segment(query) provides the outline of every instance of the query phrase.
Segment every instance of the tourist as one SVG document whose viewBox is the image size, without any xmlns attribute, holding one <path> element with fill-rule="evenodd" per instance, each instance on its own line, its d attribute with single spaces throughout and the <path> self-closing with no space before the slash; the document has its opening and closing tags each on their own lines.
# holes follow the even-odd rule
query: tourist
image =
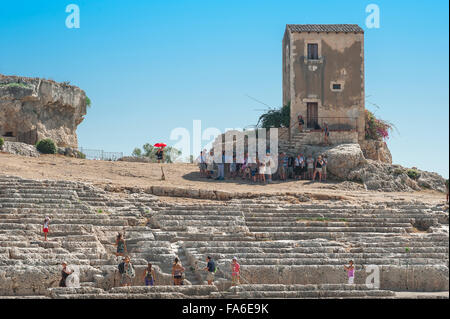
<svg viewBox="0 0 450 319">
<path fill-rule="evenodd" d="M 127 252 L 126 244 L 123 236 L 122 233 L 118 233 L 117 237 L 116 238 L 115 246 L 117 246 L 116 257 L 118 256 L 122 256 L 123 257 Z"/>
<path fill-rule="evenodd" d="M 327 177 L 327 166 L 328 160 L 327 162 L 327 157 L 324 153 L 324 155 L 322 155 L 323 164 L 322 169 L 322 178 L 326 183 Z"/>
<path fill-rule="evenodd" d="M 151 263 L 148 263 L 148 265 L 144 272 L 144 281 L 146 286 L 154 286 L 155 282 L 155 273 Z"/>
<path fill-rule="evenodd" d="M 250 170 L 251 179 L 253 183 L 256 183 L 257 179 L 258 171 L 258 161 L 256 158 L 252 158 L 249 162 L 248 166 Z"/>
<path fill-rule="evenodd" d="M 222 151 L 222 155 L 221 157 L 220 162 L 217 163 L 218 167 L 218 178 L 217 176 L 216 180 L 224 180 L 225 178 L 224 174 L 225 160 L 225 151 Z"/>
<path fill-rule="evenodd" d="M 324 123 L 324 127 L 325 126 L 323 130 L 324 132 L 324 141 L 325 145 L 328 145 L 329 130 L 328 125 L 327 123 Z"/>
<path fill-rule="evenodd" d="M 59 283 L 59 287 L 67 287 L 66 282 L 67 277 L 73 273 L 75 271 L 69 271 L 67 268 L 67 264 L 64 260 L 62 263 L 62 268 L 63 266 L 61 273 L 62 278 L 61 279 Z"/>
<path fill-rule="evenodd" d="M 209 180 L 210 179 L 213 177 L 214 171 L 214 154 L 212 150 L 208 153 L 206 157 L 206 163 L 207 167 L 206 172 L 206 176 Z"/>
<path fill-rule="evenodd" d="M 174 285 L 182 285 L 182 277 L 185 270 L 185 269 L 178 258 L 175 258 L 172 267 L 172 276 L 174 283 Z"/>
<path fill-rule="evenodd" d="M 293 156 L 289 156 L 288 158 L 287 171 L 287 178 L 295 178 L 294 175 L 294 170 L 295 158 Z"/>
<path fill-rule="evenodd" d="M 123 261 L 122 266 L 122 271 L 121 285 L 124 286 L 131 286 L 132 280 L 135 276 L 135 271 L 129 256 L 126 256 Z M 119 272 L 121 269 L 120 264 L 119 266 Z"/>
<path fill-rule="evenodd" d="M 242 156 L 241 155 L 237 156 L 235 154 L 236 160 L 236 177 L 241 177 L 243 173 L 242 167 L 243 167 L 245 160 L 246 159 Z"/>
<path fill-rule="evenodd" d="M 159 148 L 158 149 L 156 153 L 157 160 L 157 164 L 158 163 L 164 162 L 164 152 L 162 147 L 161 147 Z"/>
<path fill-rule="evenodd" d="M 296 179 L 300 180 L 301 178 L 302 172 L 302 168 L 303 158 L 300 153 L 299 153 L 295 159 L 294 164 L 294 175 Z"/>
<path fill-rule="evenodd" d="M 286 173 L 287 175 L 288 157 L 286 154 L 287 153 L 282 152 L 280 156 L 280 180 L 286 180 L 287 178 Z"/>
<path fill-rule="evenodd" d="M 236 257 L 233 257 L 231 265 L 231 267 L 232 275 L 231 273 L 232 279 L 232 286 L 236 286 L 239 285 L 240 281 L 240 266 L 238 262 Z"/>
<path fill-rule="evenodd" d="M 319 155 L 317 159 L 315 164 L 315 168 L 313 178 L 313 182 L 315 179 L 317 174 L 319 174 L 319 182 L 323 181 L 322 180 L 322 173 L 323 161 L 321 156 Z"/>
<path fill-rule="evenodd" d="M 43 225 L 43 231 L 45 238 L 44 240 L 47 241 L 47 236 L 49 232 L 49 227 L 50 219 L 47 215 L 47 217 L 45 217 Z"/>
<path fill-rule="evenodd" d="M 231 164 L 230 162 L 230 177 L 234 179 L 237 177 L 238 169 L 237 171 L 236 155 L 233 155 L 233 159 Z"/>
<path fill-rule="evenodd" d="M 203 177 L 207 175 L 206 172 L 206 155 L 205 151 L 201 151 L 199 156 L 196 161 L 197 161 L 200 171 L 200 176 Z"/>
<path fill-rule="evenodd" d="M 348 284 L 354 285 L 354 269 L 353 260 L 350 260 L 349 262 L 349 266 L 344 266 L 344 268 L 347 272 L 348 278 Z"/>
<path fill-rule="evenodd" d="M 257 159 L 258 167 L 258 181 L 261 181 L 264 185 L 265 181 L 265 176 L 266 168 L 265 164 L 264 159 L 261 160 Z"/>
<path fill-rule="evenodd" d="M 248 175 L 248 179 L 252 180 L 251 179 L 251 171 L 250 169 L 248 159 L 249 161 L 248 154 L 249 153 L 245 153 L 242 166 L 241 169 L 241 175 L 243 180 L 245 180 L 247 177 Z"/>
<path fill-rule="evenodd" d="M 314 160 L 312 156 L 313 155 L 309 155 L 306 161 L 307 171 L 308 179 L 311 180 L 312 180 L 314 171 Z"/>
<path fill-rule="evenodd" d="M 209 256 L 206 257 L 207 266 L 203 269 L 208 272 L 206 279 L 207 279 L 208 285 L 212 285 L 213 283 L 216 270 L 216 266 L 214 260 Z"/>
<path fill-rule="evenodd" d="M 302 115 L 298 114 L 298 118 L 299 132 L 303 132 L 304 119 L 303 119 Z"/>
<path fill-rule="evenodd" d="M 268 152 L 267 150 L 266 155 L 266 156 L 264 160 L 265 164 L 265 174 L 267 175 L 267 179 L 266 179 L 268 183 L 271 183 L 272 181 L 272 169 L 273 163 L 272 158 L 269 150 Z"/>
</svg>

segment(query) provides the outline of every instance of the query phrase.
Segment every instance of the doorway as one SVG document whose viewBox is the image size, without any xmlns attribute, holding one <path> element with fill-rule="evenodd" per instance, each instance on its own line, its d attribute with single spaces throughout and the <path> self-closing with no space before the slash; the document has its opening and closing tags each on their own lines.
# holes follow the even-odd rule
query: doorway
<svg viewBox="0 0 450 319">
<path fill-rule="evenodd" d="M 318 103 L 316 102 L 308 102 L 307 105 L 307 128 L 315 129 L 318 125 Z"/>
</svg>

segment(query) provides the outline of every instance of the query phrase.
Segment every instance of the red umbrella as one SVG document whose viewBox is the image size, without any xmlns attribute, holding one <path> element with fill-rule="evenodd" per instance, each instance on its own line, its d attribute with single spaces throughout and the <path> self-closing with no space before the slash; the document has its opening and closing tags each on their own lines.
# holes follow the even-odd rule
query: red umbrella
<svg viewBox="0 0 450 319">
<path fill-rule="evenodd" d="M 165 143 L 158 143 L 154 144 L 154 147 L 163 148 L 167 146 Z"/>
</svg>

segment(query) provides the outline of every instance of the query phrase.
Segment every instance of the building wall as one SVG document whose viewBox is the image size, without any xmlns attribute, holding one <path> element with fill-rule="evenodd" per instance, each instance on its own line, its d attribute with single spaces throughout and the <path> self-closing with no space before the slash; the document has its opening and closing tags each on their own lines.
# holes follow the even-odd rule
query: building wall
<svg viewBox="0 0 450 319">
<path fill-rule="evenodd" d="M 290 77 L 283 76 L 283 99 L 291 103 L 291 119 L 296 119 L 299 113 L 306 119 L 308 101 L 318 103 L 318 117 L 355 117 L 358 130 L 358 140 L 364 139 L 364 34 L 360 33 L 294 33 L 286 32 L 285 39 L 289 38 L 290 57 L 283 65 L 283 71 L 288 64 L 290 71 Z M 319 53 L 319 60 L 307 60 L 307 43 L 318 43 Z M 332 82 L 340 83 L 343 91 L 337 92 L 333 91 L 331 87 Z M 295 124 L 291 133 L 295 133 L 296 128 Z M 286 90 L 291 91 L 286 94 Z M 327 123 L 332 124 L 331 120 Z"/>
</svg>

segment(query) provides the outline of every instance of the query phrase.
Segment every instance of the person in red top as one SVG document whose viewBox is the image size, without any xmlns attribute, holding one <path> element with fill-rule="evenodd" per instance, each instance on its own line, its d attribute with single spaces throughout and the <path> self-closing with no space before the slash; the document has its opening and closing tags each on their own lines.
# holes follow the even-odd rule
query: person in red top
<svg viewBox="0 0 450 319">
<path fill-rule="evenodd" d="M 240 266 L 238 262 L 236 257 L 233 257 L 231 265 L 232 273 L 232 286 L 236 286 L 239 285 L 240 275 Z"/>
<path fill-rule="evenodd" d="M 49 227 L 50 219 L 49 217 L 45 217 L 45 219 L 43 225 L 43 232 L 45 237 L 45 241 L 47 241 L 47 236 L 49 232 Z"/>
</svg>

